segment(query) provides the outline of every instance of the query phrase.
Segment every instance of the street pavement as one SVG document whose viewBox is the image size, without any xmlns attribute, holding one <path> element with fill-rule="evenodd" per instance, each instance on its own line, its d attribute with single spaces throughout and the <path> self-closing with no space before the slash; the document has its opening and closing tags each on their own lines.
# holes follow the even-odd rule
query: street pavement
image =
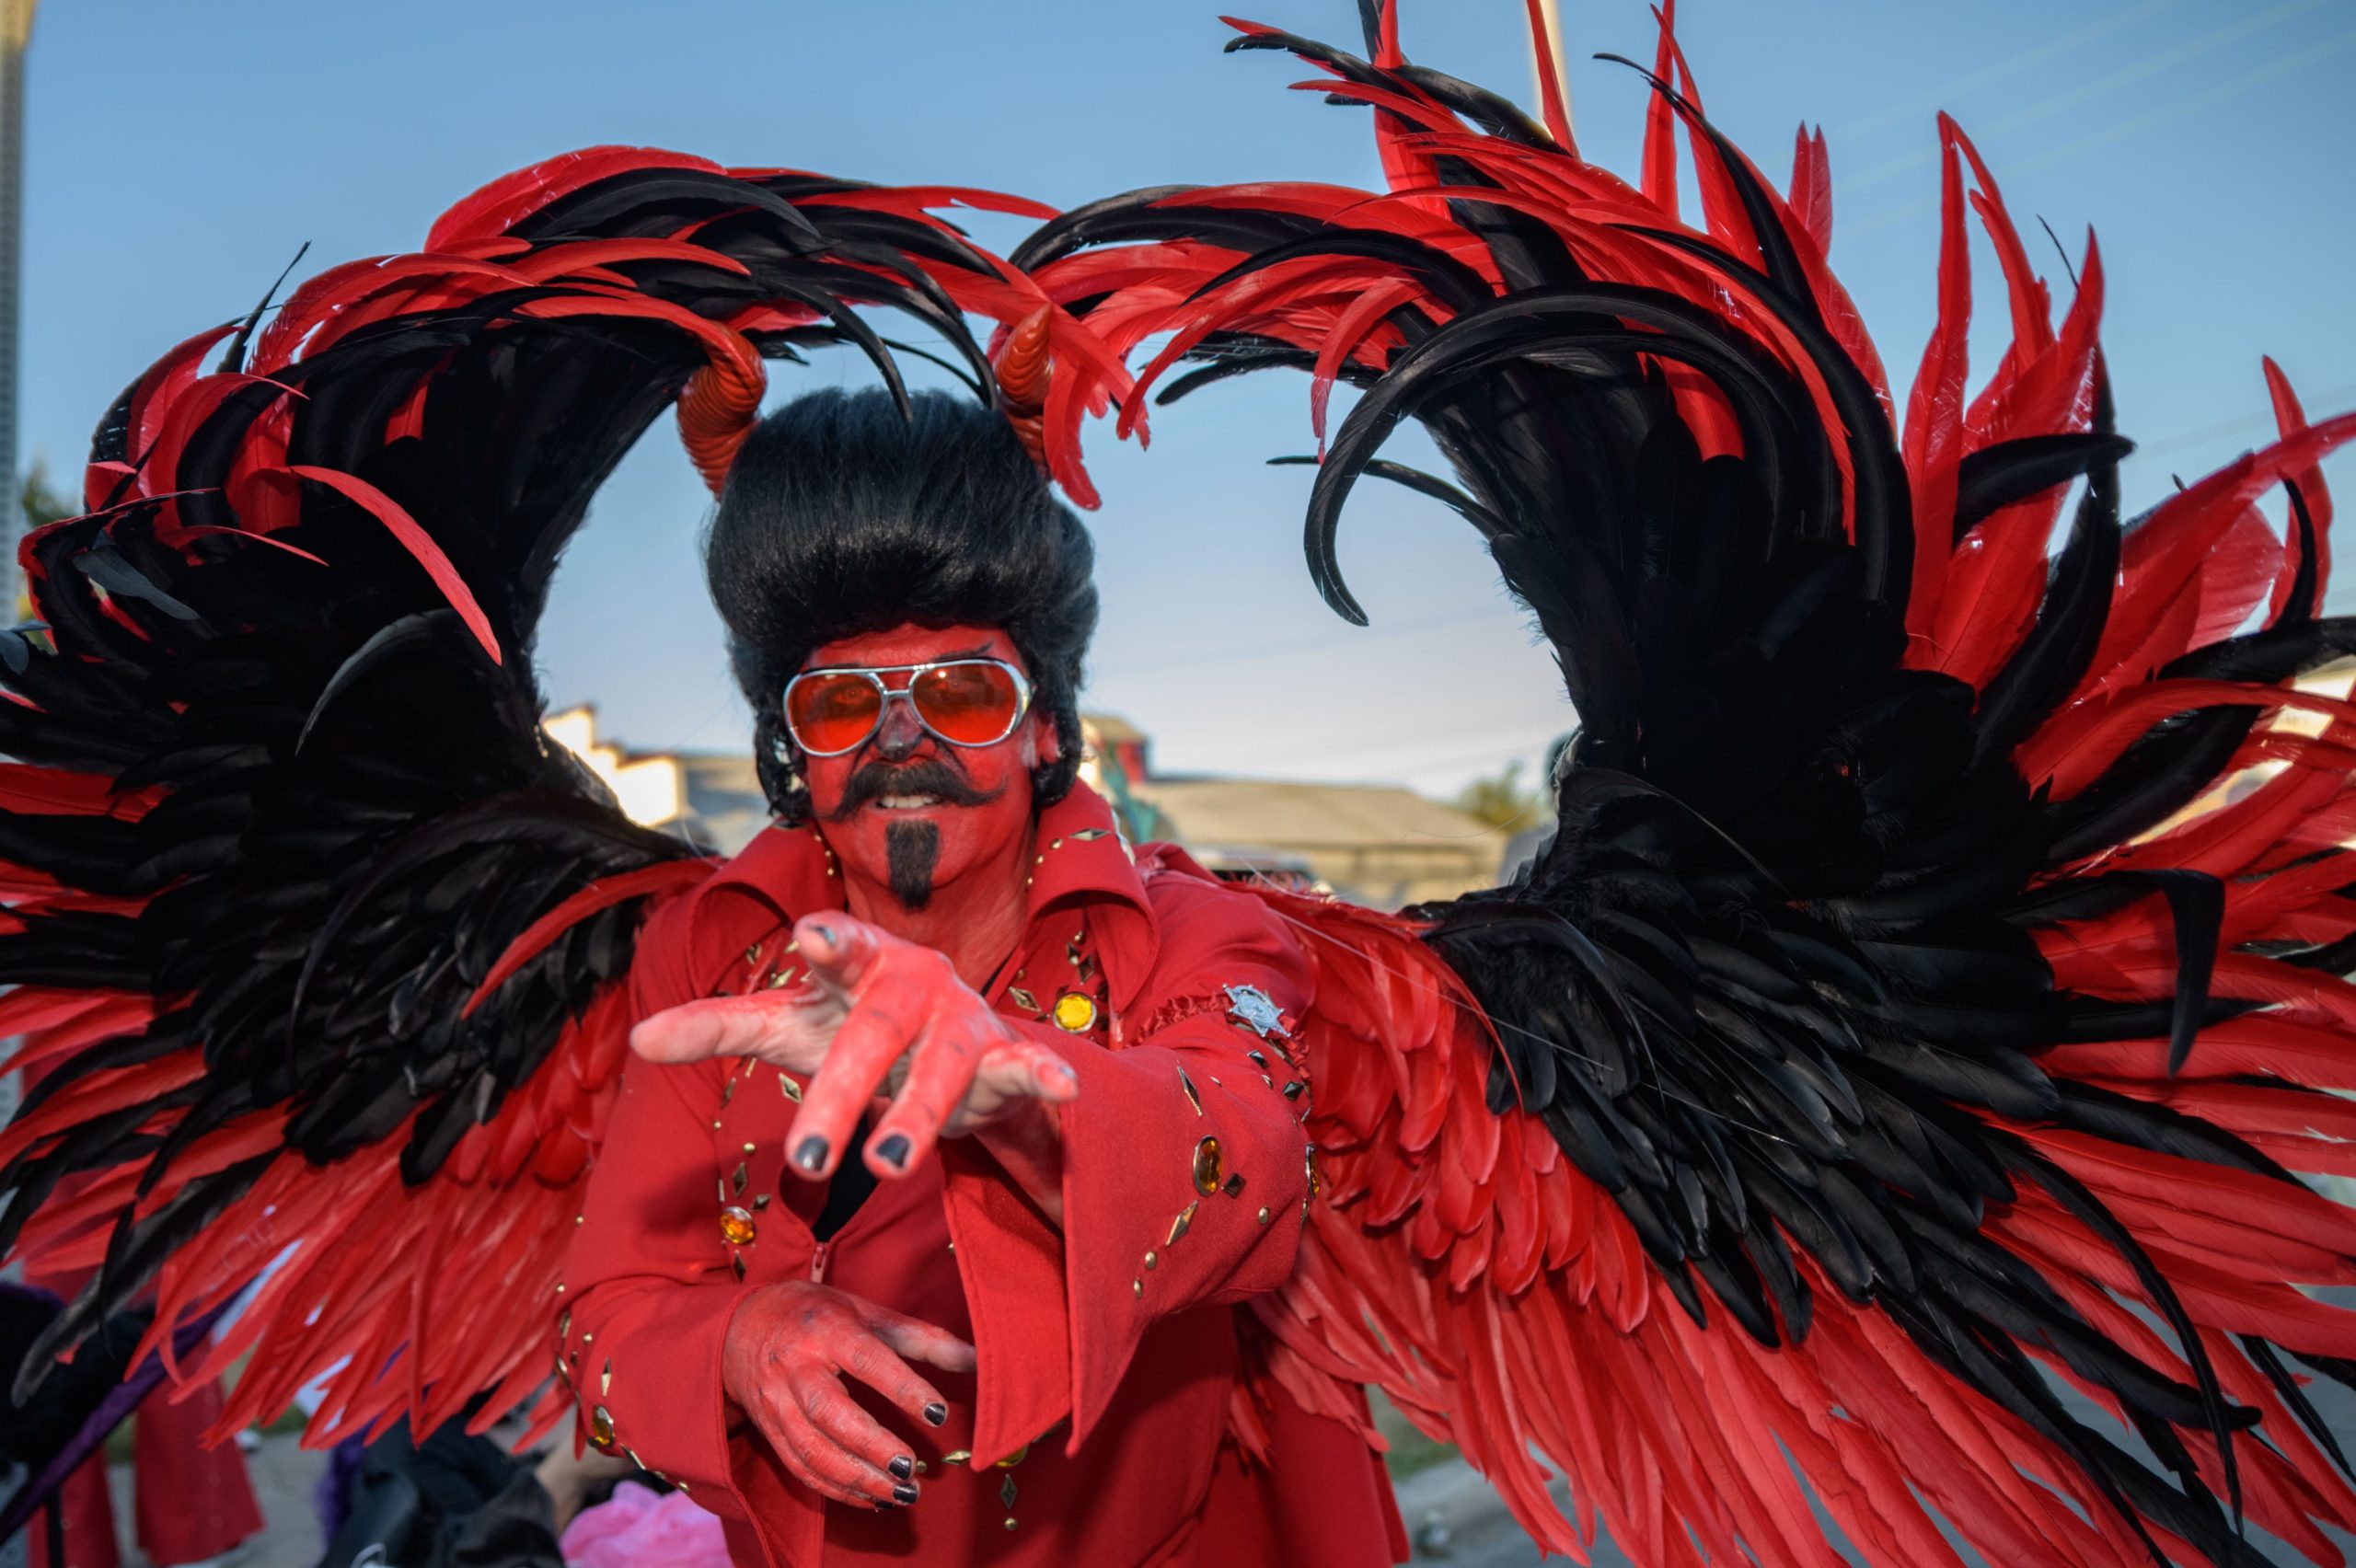
<svg viewBox="0 0 2356 1568">
<path fill-rule="evenodd" d="M 1406 1479 L 1397 1490 L 1403 1516 L 1419 1544 L 1416 1563 L 1448 1563 L 1453 1568 L 1527 1568 L 1542 1561 L 1535 1544 L 1513 1525 L 1495 1494 L 1460 1460 L 1449 1459 Z M 326 1464 L 325 1455 L 300 1449 L 291 1435 L 271 1435 L 249 1457 L 249 1468 L 266 1522 L 265 1533 L 232 1561 L 240 1568 L 311 1568 L 322 1547 L 311 1505 L 310 1491 Z M 2356 1433 L 2356 1397 L 2321 1381 L 2311 1392 L 2342 1440 Z M 118 1526 L 127 1535 L 131 1517 L 128 1467 L 117 1466 L 114 1470 Z M 1600 1540 L 1591 1558 L 1597 1568 L 1634 1568 L 1630 1559 L 1609 1540 Z M 2269 1562 L 2288 1564 L 2304 1562 L 2269 1540 L 2253 1540 Z M 124 1568 L 150 1568 L 125 1539 Z M 2091 1407 L 2080 1406 L 2082 1415 L 2092 1415 Z M 2342 1539 L 2343 1551 L 2356 1545 Z"/>
<path fill-rule="evenodd" d="M 1439 1549 L 1416 1552 L 1415 1562 L 1448 1563 L 1454 1568 L 1519 1568 L 1541 1561 L 1535 1545 L 1512 1524 L 1493 1493 L 1461 1461 L 1450 1460 L 1412 1476 L 1400 1489 L 1402 1511 L 1411 1528 Z M 292 1435 L 269 1435 L 248 1458 L 248 1469 L 265 1520 L 265 1532 L 232 1560 L 237 1568 L 311 1568 L 322 1549 L 310 1492 L 326 1467 L 326 1455 L 300 1448 Z M 117 1464 L 110 1472 L 125 1568 L 152 1568 L 129 1539 L 132 1508 L 130 1467 Z M 1601 1544 L 1594 1559 L 1596 1568 L 1633 1568 L 1626 1556 L 1607 1542 Z"/>
</svg>

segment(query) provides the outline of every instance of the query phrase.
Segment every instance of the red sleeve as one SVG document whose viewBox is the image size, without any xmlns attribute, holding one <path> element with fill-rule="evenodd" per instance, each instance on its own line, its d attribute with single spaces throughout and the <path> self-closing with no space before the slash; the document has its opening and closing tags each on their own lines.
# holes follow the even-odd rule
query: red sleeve
<svg viewBox="0 0 2356 1568">
<path fill-rule="evenodd" d="M 976 1148 L 944 1144 L 948 1212 L 980 1358 L 975 1458 L 986 1463 L 1031 1441 L 1068 1414 L 1068 1450 L 1076 1451 L 1109 1402 L 1148 1327 L 1172 1313 L 1239 1301 L 1280 1286 L 1292 1271 L 1308 1190 L 1307 1086 L 1290 1067 L 1284 1037 L 1265 1038 L 1232 1014 L 1227 988 L 1253 987 L 1292 1021 L 1307 1010 L 1311 979 L 1297 943 L 1258 899 L 1199 883 L 1157 897 L 1162 947 L 1123 1047 L 1106 1050 L 1045 1025 L 1021 1025 L 1067 1056 L 1080 1078 L 1080 1094 L 1062 1111 L 1064 1221 L 1060 1232 L 1047 1224 Z"/>
<path fill-rule="evenodd" d="M 722 1355 L 730 1317 L 748 1288 L 733 1276 L 710 1198 L 714 1167 L 709 1113 L 695 1111 L 687 1095 L 703 1087 L 703 1068 L 653 1066 L 632 1056 L 625 1071 L 566 1260 L 558 1356 L 576 1397 L 583 1433 L 688 1489 L 708 1509 L 750 1516 L 737 1482 L 739 1462 L 751 1458 L 748 1442 L 730 1436 L 733 1412 L 722 1385 Z M 633 1018 L 668 1005 L 676 964 L 660 919 L 650 924 L 632 978 Z M 702 1098 L 707 1104 L 719 1099 L 716 1080 Z"/>
</svg>

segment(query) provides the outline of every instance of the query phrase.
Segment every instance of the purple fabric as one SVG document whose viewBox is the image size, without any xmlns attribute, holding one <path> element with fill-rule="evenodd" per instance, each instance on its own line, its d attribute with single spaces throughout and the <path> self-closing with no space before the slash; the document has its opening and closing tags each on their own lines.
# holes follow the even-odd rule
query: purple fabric
<svg viewBox="0 0 2356 1568">
<path fill-rule="evenodd" d="M 351 1512 L 351 1495 L 362 1465 L 366 1445 L 364 1437 L 355 1435 L 340 1441 L 329 1453 L 329 1464 L 315 1484 L 311 1499 L 323 1542 L 332 1542 Z"/>
<path fill-rule="evenodd" d="M 622 1482 L 607 1503 L 583 1511 L 563 1532 L 560 1544 L 567 1568 L 637 1568 L 658 1562 L 676 1568 L 731 1568 L 722 1523 L 681 1493 L 659 1494 L 637 1482 Z"/>
<path fill-rule="evenodd" d="M 110 1390 L 81 1424 L 74 1437 L 9 1500 L 6 1510 L 0 1513 L 0 1540 L 7 1539 L 29 1521 L 35 1511 L 81 1463 L 102 1447 L 107 1437 L 165 1378 L 164 1364 L 159 1355 L 151 1352 L 139 1366 Z M 214 1309 L 189 1320 L 174 1332 L 174 1357 L 187 1357 L 205 1337 L 221 1309 Z"/>
</svg>

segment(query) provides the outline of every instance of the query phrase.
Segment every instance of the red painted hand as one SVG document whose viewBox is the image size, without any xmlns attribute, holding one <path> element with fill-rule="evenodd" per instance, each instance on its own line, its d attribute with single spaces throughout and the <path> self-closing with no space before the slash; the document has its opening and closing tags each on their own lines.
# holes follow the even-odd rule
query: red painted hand
<svg viewBox="0 0 2356 1568">
<path fill-rule="evenodd" d="M 946 1419 L 946 1401 L 908 1363 L 918 1361 L 946 1371 L 970 1372 L 976 1365 L 974 1347 L 944 1331 L 820 1285 L 794 1280 L 750 1290 L 731 1317 L 723 1347 L 723 1383 L 729 1398 L 746 1414 L 797 1480 L 829 1499 L 866 1506 L 905 1505 L 918 1500 L 913 1455 L 849 1396 L 842 1378 L 853 1377 L 918 1420 L 937 1427 Z"/>
<path fill-rule="evenodd" d="M 846 915 L 828 913 L 798 921 L 794 938 L 814 984 L 685 1003 L 644 1020 L 632 1031 L 631 1046 L 648 1060 L 676 1064 L 721 1056 L 753 1056 L 804 1079 L 803 1102 L 786 1140 L 791 1165 L 813 1180 L 829 1177 L 860 1116 L 880 1093 L 893 1100 L 866 1143 L 866 1163 L 880 1178 L 895 1178 L 914 1168 L 938 1140 L 1004 1126 L 1041 1106 L 1067 1103 L 1078 1095 L 1077 1077 L 1058 1055 L 1011 1029 L 957 975 L 948 959 Z"/>
</svg>

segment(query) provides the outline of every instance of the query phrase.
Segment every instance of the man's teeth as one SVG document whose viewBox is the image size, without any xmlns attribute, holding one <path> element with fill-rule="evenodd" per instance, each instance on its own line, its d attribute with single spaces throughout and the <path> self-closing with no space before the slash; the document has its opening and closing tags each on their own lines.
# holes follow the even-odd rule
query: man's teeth
<svg viewBox="0 0 2356 1568">
<path fill-rule="evenodd" d="M 925 809 L 940 804 L 938 797 L 929 794 L 914 794 L 910 795 L 888 795 L 878 798 L 877 803 L 882 809 L 895 811 L 909 811 Z"/>
</svg>

